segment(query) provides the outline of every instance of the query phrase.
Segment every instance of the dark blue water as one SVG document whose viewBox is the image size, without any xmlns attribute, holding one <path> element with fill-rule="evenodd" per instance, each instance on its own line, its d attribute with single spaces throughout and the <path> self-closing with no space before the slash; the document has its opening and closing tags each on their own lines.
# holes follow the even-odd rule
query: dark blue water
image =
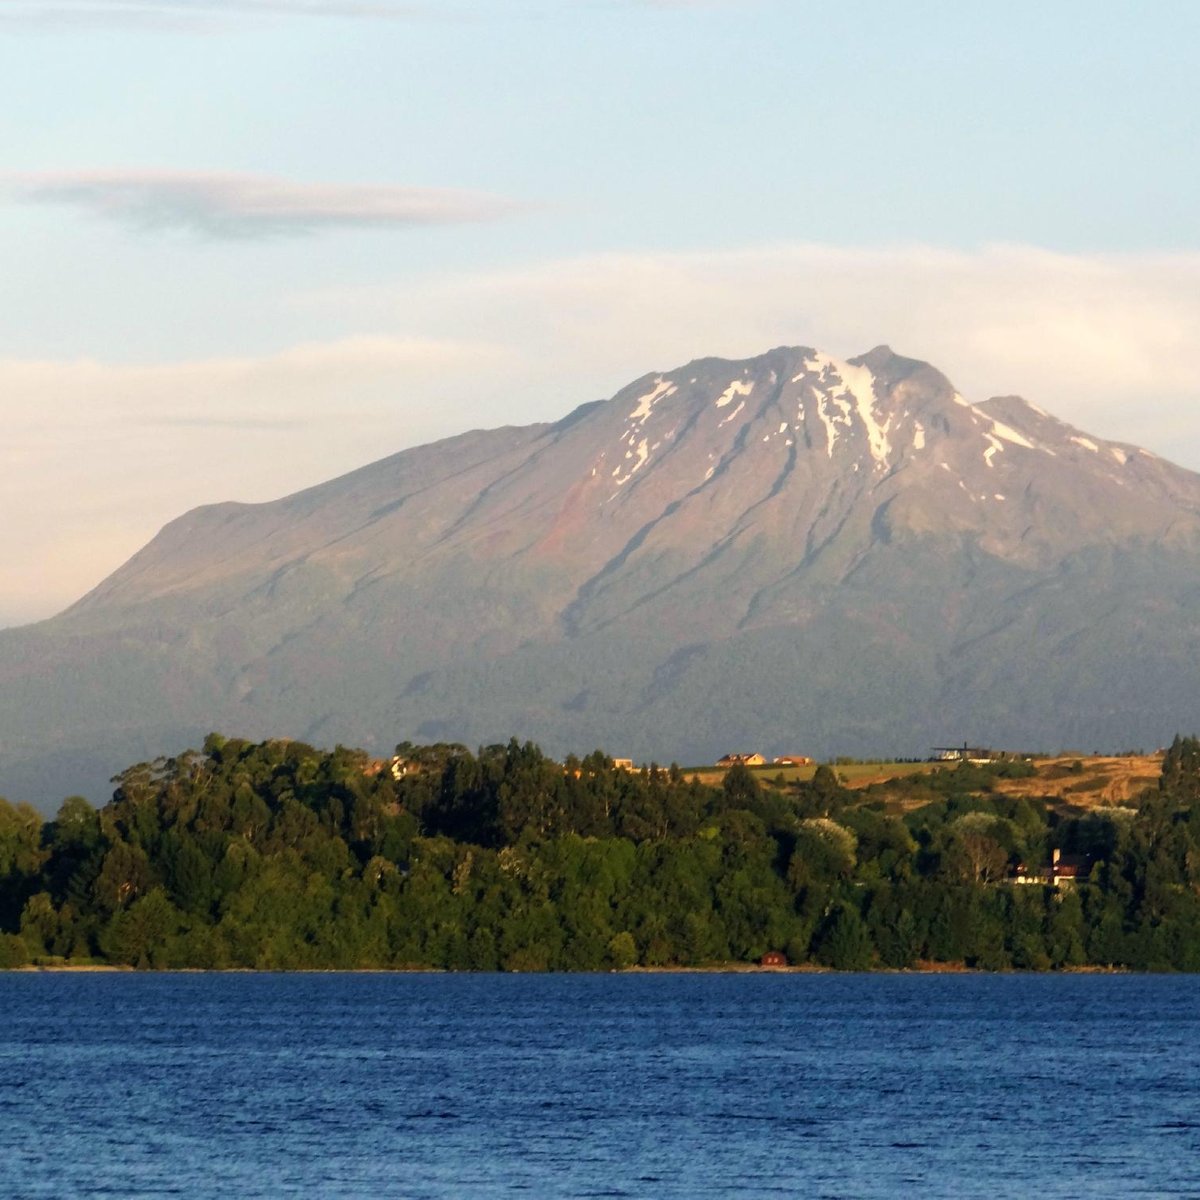
<svg viewBox="0 0 1200 1200">
<path fill-rule="evenodd" d="M 688 976 L 122 975 L 0 974 L 0 1194 L 7 1196 L 395 1196 L 399 1197 L 1068 1196 L 1200 1195 L 1200 977 L 692 975 Z"/>
</svg>

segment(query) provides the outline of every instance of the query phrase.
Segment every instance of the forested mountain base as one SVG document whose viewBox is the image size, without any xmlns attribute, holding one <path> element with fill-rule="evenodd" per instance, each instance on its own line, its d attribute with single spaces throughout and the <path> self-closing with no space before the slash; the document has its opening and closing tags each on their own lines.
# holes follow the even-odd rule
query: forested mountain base
<svg viewBox="0 0 1200 1200">
<path fill-rule="evenodd" d="M 684 778 L 678 768 L 622 771 L 600 752 L 561 764 L 516 741 L 470 753 L 462 746 L 400 747 L 400 777 L 357 750 L 325 752 L 294 742 L 251 743 L 212 735 L 200 751 L 133 767 L 117 778 L 113 801 L 100 810 L 70 798 L 48 824 L 32 808 L 0 802 L 0 966 L 98 961 L 147 968 L 586 970 L 756 962 L 767 952 L 838 969 L 909 968 L 922 963 L 1044 970 L 1088 966 L 1200 971 L 1200 742 L 1178 738 L 1167 755 L 1160 784 L 1131 805 L 1085 813 L 992 791 L 998 774 L 1033 770 L 1024 763 L 945 769 L 857 792 L 846 791 L 826 766 L 808 783 L 762 783 L 745 768 L 732 768 L 718 788 Z M 1055 849 L 1082 865 L 1075 881 L 1017 883 L 1051 861 Z"/>
</svg>

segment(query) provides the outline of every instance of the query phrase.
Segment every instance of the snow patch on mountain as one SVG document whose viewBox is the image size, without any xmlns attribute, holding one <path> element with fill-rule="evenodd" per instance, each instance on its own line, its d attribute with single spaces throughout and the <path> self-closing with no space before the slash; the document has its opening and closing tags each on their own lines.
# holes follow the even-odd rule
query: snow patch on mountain
<svg viewBox="0 0 1200 1200">
<path fill-rule="evenodd" d="M 643 423 L 649 417 L 656 402 L 672 394 L 677 390 L 675 384 L 660 377 L 657 381 L 653 390 L 638 399 L 635 409 L 630 413 L 629 420 L 639 425 Z"/>
<path fill-rule="evenodd" d="M 875 377 L 868 367 L 837 363 L 837 371 L 844 384 L 843 395 L 848 394 L 854 398 L 859 418 L 865 429 L 872 457 L 879 467 L 887 467 L 891 450 L 888 435 L 891 425 L 891 419 L 881 423 L 877 416 L 878 398 L 875 388 Z"/>
<path fill-rule="evenodd" d="M 716 401 L 716 408 L 725 408 L 736 396 L 748 397 L 754 389 L 754 381 L 743 382 L 739 380 L 734 380 Z"/>
<path fill-rule="evenodd" d="M 834 417 L 830 417 L 823 402 L 823 397 L 818 395 L 816 408 L 817 414 L 823 425 L 826 433 L 827 449 L 827 454 L 831 459 L 838 437 L 838 432 Z"/>
<path fill-rule="evenodd" d="M 647 462 L 650 456 L 648 439 L 644 438 L 638 444 L 635 451 L 632 450 L 626 453 L 626 459 L 636 457 L 636 461 L 632 463 L 624 474 L 620 465 L 612 472 L 618 489 L 625 485 Z"/>
<path fill-rule="evenodd" d="M 844 396 L 817 389 L 817 412 L 825 428 L 827 440 L 827 455 L 832 458 L 834 448 L 839 439 L 839 425 L 846 429 L 852 428 L 852 409 L 849 401 Z M 831 412 L 831 407 L 837 411 Z"/>
<path fill-rule="evenodd" d="M 1014 429 L 1000 421 L 990 418 L 993 432 L 996 436 L 1011 443 L 1027 449 L 1038 449 L 1035 445 Z"/>
<path fill-rule="evenodd" d="M 818 399 L 818 409 L 827 431 L 827 446 L 830 457 L 839 433 L 830 422 L 837 422 L 849 429 L 853 428 L 855 414 L 864 431 L 871 456 L 878 469 L 888 466 L 891 452 L 889 437 L 892 420 L 881 421 L 878 413 L 879 399 L 876 389 L 876 378 L 868 367 L 853 365 L 818 352 L 804 361 L 805 367 L 820 377 L 821 385 L 813 384 L 814 388 L 839 408 L 841 416 L 830 416 Z M 795 382 L 805 376 L 797 376 Z"/>
<path fill-rule="evenodd" d="M 738 403 L 736 408 L 719 422 L 718 428 L 725 426 L 735 419 L 743 410 L 745 406 L 745 401 L 743 400 Z"/>
</svg>

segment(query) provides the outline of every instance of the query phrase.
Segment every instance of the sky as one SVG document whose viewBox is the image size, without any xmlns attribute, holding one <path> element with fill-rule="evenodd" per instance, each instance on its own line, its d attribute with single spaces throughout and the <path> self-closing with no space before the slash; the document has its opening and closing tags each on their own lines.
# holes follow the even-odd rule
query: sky
<svg viewBox="0 0 1200 1200">
<path fill-rule="evenodd" d="M 0 0 L 0 626 L 45 619 L 84 594 L 177 515 L 201 503 L 270 500 L 405 448 L 473 428 L 553 420 L 646 374 L 705 356 L 746 357 L 786 343 L 849 357 L 882 343 L 938 366 L 971 401 L 1015 392 L 1094 434 L 1138 444 L 1200 471 L 1200 222 L 1200 5 L 1188 0 L 974 4 L 767 0 Z"/>
</svg>

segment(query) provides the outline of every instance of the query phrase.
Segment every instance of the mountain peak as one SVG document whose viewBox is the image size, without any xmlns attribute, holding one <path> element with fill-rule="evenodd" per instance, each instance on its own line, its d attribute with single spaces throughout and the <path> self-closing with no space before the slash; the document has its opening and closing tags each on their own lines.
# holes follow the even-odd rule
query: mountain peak
<svg viewBox="0 0 1200 1200">
<path fill-rule="evenodd" d="M 883 370 L 894 360 L 899 358 L 888 344 L 879 344 L 867 352 L 852 359 L 850 361 L 867 366 L 874 370 Z"/>
</svg>

